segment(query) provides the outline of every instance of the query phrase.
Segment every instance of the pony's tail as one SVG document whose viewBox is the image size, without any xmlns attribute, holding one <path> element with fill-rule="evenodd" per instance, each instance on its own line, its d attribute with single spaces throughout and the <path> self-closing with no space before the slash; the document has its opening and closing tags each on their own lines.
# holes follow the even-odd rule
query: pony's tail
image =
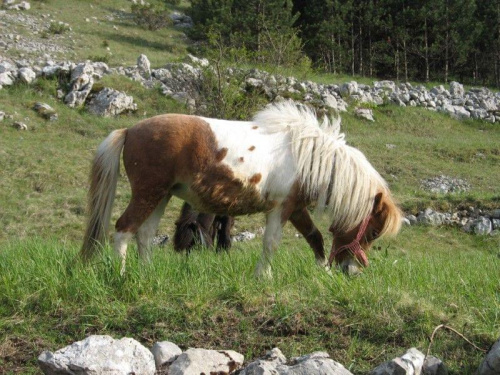
<svg viewBox="0 0 500 375">
<path fill-rule="evenodd" d="M 127 129 L 120 129 L 112 132 L 99 146 L 93 161 L 90 177 L 90 189 L 88 195 L 88 220 L 82 248 L 81 249 L 81 257 L 85 260 L 89 260 L 92 256 L 106 240 L 116 189 L 120 165 L 120 157 L 127 133 Z"/>
</svg>

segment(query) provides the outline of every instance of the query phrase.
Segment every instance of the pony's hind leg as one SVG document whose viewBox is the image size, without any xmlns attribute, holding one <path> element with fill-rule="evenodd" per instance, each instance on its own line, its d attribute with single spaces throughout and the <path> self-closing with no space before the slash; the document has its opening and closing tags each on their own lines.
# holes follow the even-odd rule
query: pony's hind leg
<svg viewBox="0 0 500 375">
<path fill-rule="evenodd" d="M 327 262 L 324 250 L 324 243 L 322 235 L 313 222 L 307 208 L 303 208 L 293 212 L 289 219 L 293 225 L 304 237 L 313 250 L 315 255 L 316 261 L 317 264 L 322 267 L 326 266 Z"/>
<path fill-rule="evenodd" d="M 122 215 L 118 220 L 115 227 L 116 229 L 114 249 L 116 253 L 121 259 L 122 264 L 121 271 L 123 273 L 125 269 L 127 246 L 128 242 L 155 210 L 166 195 L 163 191 L 155 191 L 157 192 L 152 192 L 146 196 L 136 195 L 132 194 L 132 198 L 124 213 Z"/>
<path fill-rule="evenodd" d="M 171 198 L 170 194 L 162 199 L 155 209 L 139 228 L 137 232 L 136 237 L 138 248 L 139 256 L 144 260 L 149 261 L 151 256 L 151 243 L 154 236 L 158 227 L 159 222 L 164 212 L 165 208 Z"/>
<path fill-rule="evenodd" d="M 257 265 L 255 273 L 258 278 L 272 278 L 271 265 L 271 261 L 274 253 L 281 240 L 283 224 L 281 214 L 283 209 L 274 209 L 276 210 L 269 212 L 266 218 L 266 225 L 264 233 L 263 246 L 263 251 L 260 259 Z"/>
</svg>

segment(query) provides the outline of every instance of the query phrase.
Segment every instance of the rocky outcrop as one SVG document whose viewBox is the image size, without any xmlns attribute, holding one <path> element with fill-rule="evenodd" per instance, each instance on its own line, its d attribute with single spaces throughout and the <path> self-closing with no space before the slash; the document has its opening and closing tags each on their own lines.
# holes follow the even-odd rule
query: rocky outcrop
<svg viewBox="0 0 500 375">
<path fill-rule="evenodd" d="M 421 85 L 414 86 L 409 83 L 396 84 L 392 81 L 374 81 L 372 86 L 353 81 L 341 84 L 320 84 L 310 81 L 301 81 L 295 78 L 276 75 L 257 69 L 228 68 L 223 73 L 224 79 L 242 83 L 240 88 L 243 93 L 264 95 L 269 102 L 290 98 L 308 103 L 316 108 L 344 112 L 352 102 L 356 107 L 356 113 L 370 121 L 375 120 L 370 108 L 390 103 L 400 106 L 420 106 L 432 111 L 444 112 L 458 119 L 475 118 L 493 123 L 500 122 L 500 93 L 494 93 L 486 88 L 472 88 L 467 92 L 459 82 L 452 82 L 447 90 L 442 84 L 429 90 Z M 141 83 L 148 88 L 160 87 L 162 93 L 193 110 L 203 108 L 204 104 L 201 92 L 206 74 L 215 72 L 207 60 L 188 55 L 188 63 L 170 63 L 160 68 L 152 69 L 146 55 L 140 55 L 136 66 L 108 68 L 106 64 L 88 61 L 77 65 L 70 62 L 55 63 L 51 61 L 46 61 L 42 67 L 39 62 L 31 64 L 25 60 L 0 62 L 0 86 L 13 85 L 16 81 L 33 82 L 33 75 L 49 77 L 71 74 L 70 83 L 70 90 L 65 96 L 65 101 L 69 106 L 78 107 L 85 103 L 95 81 L 105 74 L 113 74 L 124 75 Z"/>
<path fill-rule="evenodd" d="M 81 63 L 76 66 L 71 72 L 70 91 L 65 97 L 64 101 L 68 106 L 73 107 L 78 107 L 83 105 L 93 86 L 94 82 L 93 74 L 94 70 L 92 64 L 88 63 Z"/>
</svg>

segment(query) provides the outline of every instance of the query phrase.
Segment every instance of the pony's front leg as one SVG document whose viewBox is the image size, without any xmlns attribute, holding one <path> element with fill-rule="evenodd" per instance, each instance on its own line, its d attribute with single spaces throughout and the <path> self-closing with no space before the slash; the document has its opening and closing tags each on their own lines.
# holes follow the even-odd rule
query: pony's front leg
<svg viewBox="0 0 500 375">
<path fill-rule="evenodd" d="M 274 252 L 281 240 L 283 225 L 281 215 L 282 211 L 281 207 L 274 210 L 266 216 L 266 224 L 263 241 L 263 251 L 255 271 L 255 275 L 259 278 L 272 278 L 271 265 L 272 256 Z"/>
</svg>

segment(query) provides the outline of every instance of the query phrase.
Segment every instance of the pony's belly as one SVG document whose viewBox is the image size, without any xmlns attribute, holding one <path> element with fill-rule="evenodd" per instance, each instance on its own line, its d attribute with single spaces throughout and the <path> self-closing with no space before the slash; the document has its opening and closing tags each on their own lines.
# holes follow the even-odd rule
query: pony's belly
<svg viewBox="0 0 500 375">
<path fill-rule="evenodd" d="M 268 199 L 262 196 L 260 192 L 252 184 L 244 182 L 236 178 L 213 181 L 212 176 L 204 174 L 198 174 L 190 185 L 180 184 L 176 185 L 172 190 L 172 194 L 187 202 L 196 210 L 200 212 L 222 215 L 228 215 L 235 216 L 270 211 L 277 205 L 277 201 Z"/>
</svg>

